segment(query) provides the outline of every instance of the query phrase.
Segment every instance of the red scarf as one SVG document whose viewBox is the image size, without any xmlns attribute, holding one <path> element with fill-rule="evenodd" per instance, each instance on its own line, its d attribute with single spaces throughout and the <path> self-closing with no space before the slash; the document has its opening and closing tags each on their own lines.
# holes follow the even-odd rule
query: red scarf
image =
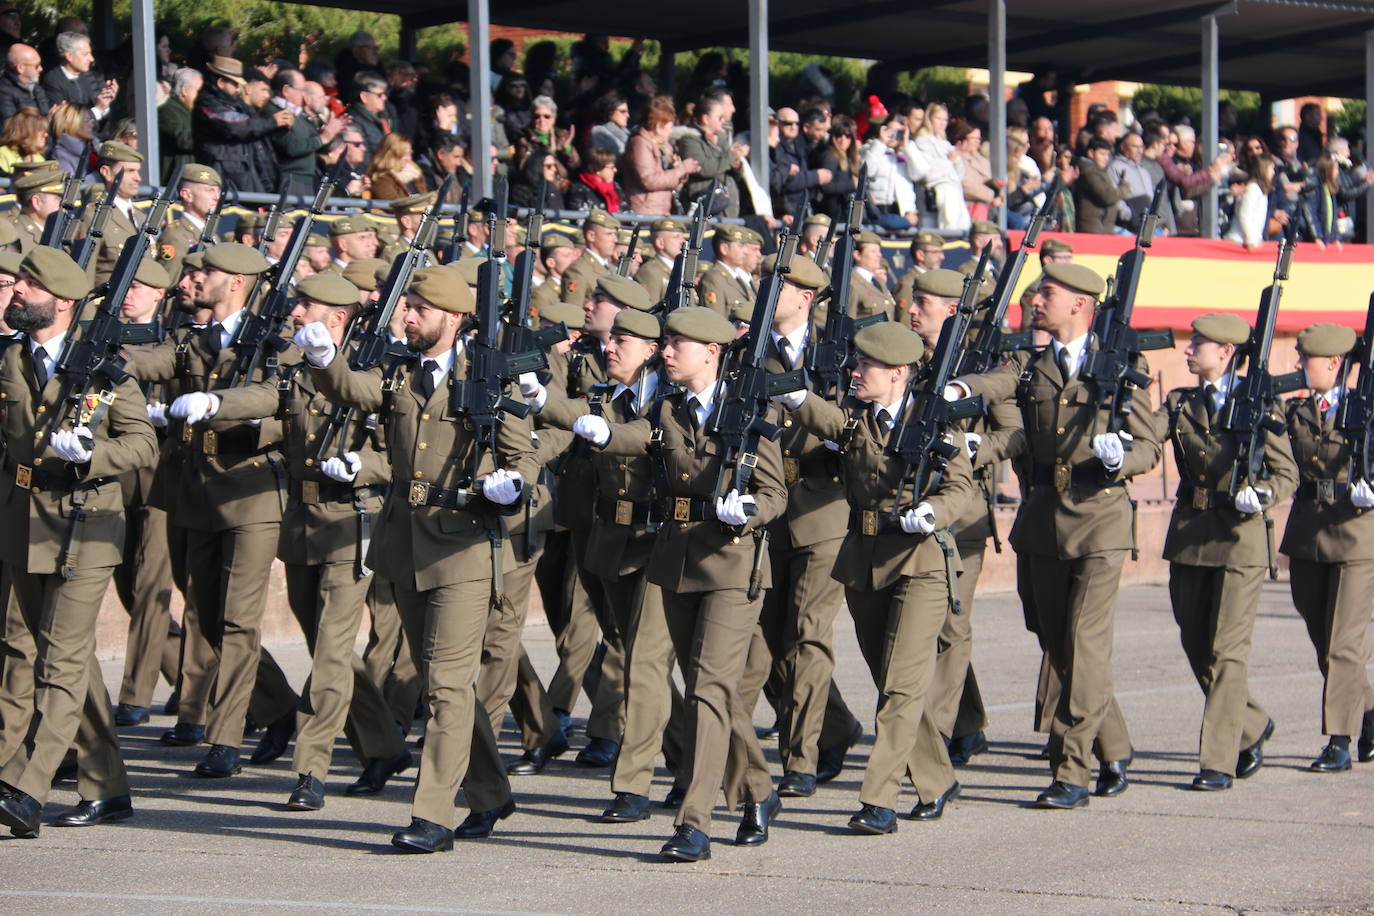
<svg viewBox="0 0 1374 916">
<path fill-rule="evenodd" d="M 594 173 L 584 172 L 579 175 L 580 180 L 586 185 L 598 193 L 605 202 L 605 209 L 610 213 L 618 212 L 620 204 L 620 199 L 613 182 L 602 179 Z"/>
</svg>

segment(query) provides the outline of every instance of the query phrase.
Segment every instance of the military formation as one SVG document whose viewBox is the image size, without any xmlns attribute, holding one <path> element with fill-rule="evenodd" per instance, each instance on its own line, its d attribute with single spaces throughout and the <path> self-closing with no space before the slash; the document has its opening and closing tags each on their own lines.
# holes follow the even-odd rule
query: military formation
<svg viewBox="0 0 1374 916">
<path fill-rule="evenodd" d="M 221 781 L 292 752 L 287 809 L 323 809 L 336 737 L 345 735 L 358 776 L 342 792 L 376 796 L 401 772 L 417 769 L 409 822 L 390 837 L 403 851 L 436 852 L 491 833 L 518 810 L 510 777 L 533 775 L 570 750 L 571 710 L 584 690 L 592 708 L 577 764 L 610 772 L 603 824 L 638 823 L 658 807 L 677 812 L 661 855 L 672 862 L 708 859 L 717 804 L 740 810 L 735 844 L 762 845 L 785 799 L 807 798 L 840 773 L 864 729 L 835 684 L 834 621 L 846 607 L 878 695 L 873 744 L 848 828 L 858 834 L 893 834 L 901 819 L 938 820 L 961 790 L 956 771 L 987 748 L 987 719 L 971 658 L 976 587 L 1001 501 L 1018 504 L 1009 534 L 1026 625 L 1044 653 L 1035 702 L 1050 778 L 1035 805 L 1068 810 L 1127 791 L 1135 746 L 1112 684 L 1112 624 L 1122 568 L 1137 547 L 1130 485 L 1172 449 L 1181 480 L 1163 551 L 1181 644 L 1205 700 L 1194 789 L 1217 792 L 1258 773 L 1274 723 L 1249 693 L 1247 669 L 1260 585 L 1282 554 L 1324 678 L 1320 728 L 1329 741 L 1310 768 L 1331 774 L 1374 759 L 1374 692 L 1367 675 L 1373 544 L 1371 332 L 1318 324 L 1298 335 L 1299 379 L 1268 375 L 1284 254 L 1255 326 L 1231 313 L 1197 316 L 1184 352 L 1198 384 L 1151 397 L 1145 351 L 1168 344 L 1129 325 L 1147 231 L 1108 283 L 1033 223 L 1018 251 L 1006 252 L 995 227 L 975 222 L 966 267 L 943 269 L 944 239 L 924 231 L 911 240 L 912 269 L 891 279 L 876 234 L 816 216 L 770 240 L 739 224 L 712 227 L 713 261 L 699 263 L 707 207 L 628 232 L 608 213 L 593 210 L 576 235 L 512 219 L 503 196 L 439 212 L 436 192 L 392 202 L 388 217 L 322 214 L 331 185 L 287 221 L 278 206 L 221 234 L 221 176 L 188 164 L 152 205 L 135 204 L 140 154 L 110 141 L 85 188 L 51 164 L 16 178 L 17 205 L 0 224 L 0 454 L 0 596 L 4 609 L 0 729 L 0 822 L 16 836 L 127 819 L 135 813 L 116 729 L 148 723 L 159 680 L 174 687 L 165 745 L 205 748 L 194 775 Z M 261 639 L 275 560 L 313 662 L 298 695 Z M 113 704 L 96 665 L 95 619 L 111 581 L 130 618 L 124 678 Z M 545 685 L 520 644 L 535 589 L 558 642 L 559 669 Z M 760 696 L 774 707 L 781 774 L 771 773 L 753 721 Z M 1012 332 L 1006 308 L 1032 251 L 1041 267 L 1020 301 L 1030 322 Z M 53 784 L 74 777 L 81 803 L 63 812 L 47 810 Z M 504 762 L 496 740 L 508 711 L 520 732 L 521 756 Z M 659 753 L 675 782 L 665 799 L 649 798 Z M 1270 512 L 1291 500 L 1287 528 L 1277 537 Z"/>
</svg>

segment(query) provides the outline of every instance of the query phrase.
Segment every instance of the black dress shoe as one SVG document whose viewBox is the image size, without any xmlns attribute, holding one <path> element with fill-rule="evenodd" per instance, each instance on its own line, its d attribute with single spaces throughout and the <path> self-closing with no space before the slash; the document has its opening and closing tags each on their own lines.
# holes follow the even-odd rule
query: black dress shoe
<svg viewBox="0 0 1374 916">
<path fill-rule="evenodd" d="M 862 726 L 856 722 L 853 730 L 846 743 L 830 748 L 823 748 L 819 750 L 816 777 L 816 783 L 821 784 L 833 780 L 843 770 L 845 758 L 850 749 L 862 738 Z"/>
<path fill-rule="evenodd" d="M 614 762 L 620 746 L 617 742 L 602 738 L 592 738 L 576 757 L 575 762 L 580 766 L 591 768 L 602 768 L 611 766 Z"/>
<path fill-rule="evenodd" d="M 119 727 L 128 727 L 140 725 L 148 722 L 150 718 L 149 708 L 122 703 L 115 706 L 113 718 L 115 725 Z"/>
<path fill-rule="evenodd" d="M 980 730 L 970 735 L 960 736 L 952 739 L 949 746 L 949 756 L 951 765 L 961 767 L 967 765 L 973 756 L 984 753 L 988 750 L 988 744 L 985 732 Z"/>
<path fill-rule="evenodd" d="M 671 787 L 660 806 L 668 810 L 676 810 L 680 808 L 685 798 L 686 788 L 675 782 Z"/>
<path fill-rule="evenodd" d="M 1374 761 L 1374 709 L 1364 712 L 1361 731 L 1357 744 L 1357 758 L 1360 763 Z"/>
<path fill-rule="evenodd" d="M 9 828 L 12 835 L 19 838 L 37 838 L 41 827 L 40 817 L 42 805 L 34 798 L 13 787 L 6 786 L 7 792 L 0 796 L 0 823 Z"/>
<path fill-rule="evenodd" d="M 1260 737 L 1251 745 L 1241 750 L 1238 756 L 1235 778 L 1243 779 L 1248 778 L 1260 769 L 1263 763 L 1263 745 L 1272 736 L 1275 726 L 1274 720 L 1269 719 Z"/>
<path fill-rule="evenodd" d="M 760 741 L 775 741 L 779 739 L 780 735 L 780 724 L 776 719 L 773 724 L 767 728 L 758 730 L 757 734 Z"/>
<path fill-rule="evenodd" d="M 603 812 L 598 819 L 601 823 L 629 823 L 649 819 L 651 808 L 651 802 L 649 797 L 627 792 L 620 792 Z"/>
<path fill-rule="evenodd" d="M 711 859 L 710 839 L 703 831 L 685 823 L 677 826 L 675 833 L 661 848 L 660 855 L 668 860 L 682 862 L 695 862 Z"/>
<path fill-rule="evenodd" d="M 168 746 L 184 747 L 195 746 L 205 741 L 206 729 L 205 725 L 177 722 L 173 728 L 164 732 L 160 737 L 160 741 Z"/>
<path fill-rule="evenodd" d="M 174 690 L 170 695 L 163 708 L 162 714 L 166 716 L 174 717 L 178 715 L 180 698 L 179 691 Z"/>
<path fill-rule="evenodd" d="M 956 781 L 948 789 L 932 802 L 922 802 L 914 807 L 911 814 L 911 819 L 918 820 L 932 820 L 939 819 L 942 815 L 947 802 L 957 798 L 961 790 L 960 784 Z"/>
<path fill-rule="evenodd" d="M 1198 791 L 1220 791 L 1228 789 L 1232 786 L 1233 780 L 1231 776 L 1219 771 L 1204 768 L 1192 781 L 1191 788 Z"/>
<path fill-rule="evenodd" d="M 1129 782 L 1127 775 L 1129 760 L 1105 762 L 1101 764 L 1094 794 L 1100 797 L 1113 797 L 1121 794 L 1128 788 Z"/>
<path fill-rule="evenodd" d="M 1047 789 L 1038 796 L 1035 802 L 1036 807 L 1056 809 L 1069 809 L 1087 806 L 1089 802 L 1089 792 L 1086 787 L 1074 786 L 1055 779 Z"/>
<path fill-rule="evenodd" d="M 408 828 L 393 834 L 391 841 L 392 845 L 407 852 L 430 853 L 453 850 L 454 832 L 433 822 L 414 816 Z"/>
<path fill-rule="evenodd" d="M 899 827 L 894 809 L 865 804 L 863 804 L 860 811 L 849 820 L 848 825 L 851 829 L 861 834 L 876 835 L 895 833 Z"/>
<path fill-rule="evenodd" d="M 130 818 L 133 813 L 130 796 L 126 794 L 104 800 L 91 801 L 83 799 L 71 810 L 53 820 L 53 826 L 64 827 L 85 827 L 107 822 L 121 821 Z"/>
<path fill-rule="evenodd" d="M 454 831 L 454 837 L 464 839 L 485 838 L 491 836 L 495 823 L 512 815 L 517 808 L 512 798 L 508 800 L 498 808 L 480 812 L 471 812 Z"/>
<path fill-rule="evenodd" d="M 310 774 L 298 774 L 298 782 L 287 802 L 287 808 L 293 810 L 319 810 L 323 808 L 325 803 L 325 791 L 323 783 L 317 778 Z"/>
<path fill-rule="evenodd" d="M 811 774 L 794 771 L 787 771 L 778 785 L 777 794 L 783 797 L 811 797 L 816 793 L 817 777 Z"/>
<path fill-rule="evenodd" d="M 382 792 L 389 779 L 414 765 L 414 759 L 409 751 L 404 750 L 390 758 L 375 758 L 370 761 L 358 779 L 345 789 L 345 794 L 351 796 L 365 795 L 367 796 L 376 795 Z"/>
<path fill-rule="evenodd" d="M 225 778 L 241 773 L 240 753 L 237 748 L 225 745 L 213 745 L 203 759 L 194 768 L 194 775 L 204 778 Z"/>
<path fill-rule="evenodd" d="M 535 775 L 541 772 L 550 760 L 559 756 L 569 749 L 568 740 L 561 730 L 556 733 L 554 737 L 538 748 L 524 752 L 521 757 L 507 766 L 507 775 Z"/>
<path fill-rule="evenodd" d="M 250 758 L 250 763 L 260 765 L 272 762 L 284 754 L 296 729 L 296 715 L 293 711 L 284 715 L 268 726 Z"/>
<path fill-rule="evenodd" d="M 742 818 L 736 833 L 735 846 L 756 846 L 767 842 L 770 822 L 781 810 L 782 806 L 778 792 L 774 790 L 764 802 L 747 802 L 742 805 Z"/>
<path fill-rule="evenodd" d="M 1310 764 L 1309 769 L 1316 772 L 1333 773 L 1351 770 L 1351 758 L 1348 749 L 1340 748 L 1332 744 L 1328 744 L 1317 759 Z"/>
</svg>

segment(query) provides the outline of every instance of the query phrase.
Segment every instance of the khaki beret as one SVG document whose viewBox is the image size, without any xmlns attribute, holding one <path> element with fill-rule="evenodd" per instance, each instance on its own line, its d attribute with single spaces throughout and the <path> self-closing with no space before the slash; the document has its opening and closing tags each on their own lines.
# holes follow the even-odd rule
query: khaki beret
<svg viewBox="0 0 1374 916">
<path fill-rule="evenodd" d="M 265 257 L 253 247 L 235 242 L 227 242 L 213 246 L 206 251 L 204 261 L 206 269 L 215 269 L 229 274 L 256 275 L 267 271 L 271 266 Z"/>
<path fill-rule="evenodd" d="M 463 258 L 445 265 L 449 269 L 459 275 L 468 286 L 475 287 L 478 282 L 478 272 L 481 265 L 485 263 L 488 259 L 484 257 Z"/>
<path fill-rule="evenodd" d="M 144 161 L 144 157 L 135 149 L 121 142 L 110 140 L 101 144 L 98 155 L 100 162 L 135 162 L 140 163 Z"/>
<path fill-rule="evenodd" d="M 364 232 L 375 232 L 376 226 L 363 215 L 338 217 L 329 224 L 329 237 L 333 238 L 343 235 Z"/>
<path fill-rule="evenodd" d="M 69 174 L 62 169 L 43 169 L 31 172 L 15 180 L 12 184 L 12 188 L 18 192 L 45 191 L 50 193 L 61 194 L 64 189 L 64 183 Z"/>
<path fill-rule="evenodd" d="M 1102 277 L 1091 269 L 1080 264 L 1051 262 L 1045 265 L 1043 281 L 1049 280 L 1074 291 L 1086 294 L 1095 299 L 1101 296 L 1105 289 L 1105 283 Z"/>
<path fill-rule="evenodd" d="M 538 308 L 539 320 L 554 324 L 563 323 L 573 328 L 582 328 L 585 318 L 585 312 L 582 306 L 566 302 L 553 302 Z M 630 310 L 620 314 L 637 313 Z"/>
<path fill-rule="evenodd" d="M 861 230 L 856 234 L 855 239 L 856 245 L 870 244 L 881 245 L 881 238 L 873 232 L 868 230 Z"/>
<path fill-rule="evenodd" d="M 829 227 L 832 222 L 831 218 L 827 215 L 822 213 L 813 213 L 806 218 L 803 224 L 805 226 L 816 226 Z"/>
<path fill-rule="evenodd" d="M 43 171 L 55 171 L 62 170 L 58 162 L 51 160 L 40 160 L 38 161 L 20 161 L 13 164 L 12 169 L 13 174 L 21 176 L 26 175 L 32 172 Z"/>
<path fill-rule="evenodd" d="M 1350 352 L 1356 344 L 1356 335 L 1353 330 L 1341 325 L 1325 323 L 1310 326 L 1300 332 L 1297 338 L 1297 348 L 1303 355 L 1318 357 L 1342 356 Z"/>
<path fill-rule="evenodd" d="M 165 289 L 173 283 L 165 267 L 152 258 L 145 258 L 140 263 L 135 274 L 135 280 L 149 287 L 160 289 Z"/>
<path fill-rule="evenodd" d="M 265 220 L 260 214 L 255 211 L 250 211 L 238 214 L 234 232 L 237 234 L 259 231 L 265 224 Z"/>
<path fill-rule="evenodd" d="M 303 278 L 296 285 L 296 290 L 299 297 L 332 306 L 344 306 L 357 305 L 359 301 L 359 288 L 342 276 L 331 272 L 324 272 Z"/>
<path fill-rule="evenodd" d="M 969 236 L 976 235 L 985 234 L 1000 235 L 1000 229 L 996 224 L 985 220 L 974 220 L 971 224 L 969 232 Z"/>
<path fill-rule="evenodd" d="M 612 274 L 599 277 L 595 288 L 622 306 L 647 312 L 653 305 L 647 290 L 637 282 L 627 277 Z"/>
<path fill-rule="evenodd" d="M 429 192 L 407 196 L 391 201 L 390 208 L 393 214 L 417 214 L 422 212 L 434 203 L 437 198 L 437 192 Z"/>
<path fill-rule="evenodd" d="M 882 322 L 862 328 L 854 337 L 854 345 L 862 354 L 887 366 L 909 365 L 918 361 L 924 353 L 924 345 L 919 335 L 907 327 L 895 322 Z"/>
<path fill-rule="evenodd" d="M 87 275 L 66 252 L 53 247 L 39 246 L 32 249 L 23 259 L 20 269 L 31 277 L 38 284 L 59 298 L 75 300 L 83 299 L 91 290 L 91 282 Z"/>
<path fill-rule="evenodd" d="M 633 235 L 632 230 L 627 228 L 621 228 L 617 230 L 617 244 L 628 246 Z"/>
<path fill-rule="evenodd" d="M 352 260 L 342 271 L 342 277 L 358 289 L 370 291 L 376 290 L 379 285 L 377 277 L 379 271 L 384 274 L 390 270 L 386 260 L 376 258 Z"/>
<path fill-rule="evenodd" d="M 231 57 L 215 56 L 212 61 L 206 66 L 206 70 L 212 75 L 228 79 L 242 86 L 246 84 L 243 75 L 243 66 L 241 61 Z"/>
<path fill-rule="evenodd" d="M 756 244 L 762 246 L 764 243 L 764 237 L 754 229 L 747 227 L 741 227 L 740 232 L 741 238 L 740 240 L 747 244 Z"/>
<path fill-rule="evenodd" d="M 594 225 L 618 230 L 621 224 L 608 212 L 603 209 L 596 208 L 591 210 L 589 214 L 583 222 L 584 229 Z"/>
<path fill-rule="evenodd" d="M 17 276 L 23 261 L 23 255 L 17 252 L 0 252 L 0 273 L 13 276 Z"/>
<path fill-rule="evenodd" d="M 938 233 L 930 230 L 922 230 L 916 234 L 913 240 L 913 245 L 919 247 L 932 247 L 943 248 L 944 240 Z"/>
<path fill-rule="evenodd" d="M 8 220 L 0 220 L 0 247 L 11 245 L 19 241 L 19 233 L 14 223 Z"/>
<path fill-rule="evenodd" d="M 914 283 L 914 292 L 925 293 L 945 298 L 957 299 L 961 297 L 963 289 L 965 274 L 955 270 L 943 269 L 932 269 L 925 272 L 916 277 Z"/>
<path fill-rule="evenodd" d="M 1042 242 L 1040 246 L 1042 254 L 1072 254 L 1073 250 L 1072 246 L 1062 240 L 1051 238 L 1047 238 Z"/>
<path fill-rule="evenodd" d="M 554 249 L 563 247 L 570 248 L 575 248 L 576 244 L 570 237 L 558 232 L 550 232 L 543 235 L 540 244 L 540 250 L 541 258 L 550 257 Z"/>
<path fill-rule="evenodd" d="M 804 289 L 819 290 L 829 285 L 830 281 L 823 269 L 807 256 L 795 256 L 790 263 L 789 273 L 785 276 L 786 281 Z M 760 268 L 762 277 L 766 277 L 774 271 L 777 255 L 773 254 L 764 258 Z M 752 302 L 748 305 L 752 310 Z"/>
<path fill-rule="evenodd" d="M 678 335 L 705 343 L 728 344 L 736 338 L 735 328 L 729 320 L 713 309 L 705 307 L 683 307 L 673 311 L 667 320 L 665 334 L 670 335 Z"/>
<path fill-rule="evenodd" d="M 714 240 L 717 242 L 741 242 L 746 240 L 744 227 L 732 225 L 722 225 L 716 227 L 714 231 Z"/>
<path fill-rule="evenodd" d="M 730 321 L 747 325 L 751 323 L 754 311 L 755 302 L 751 301 L 741 301 L 734 304 L 729 308 L 727 316 Z"/>
<path fill-rule="evenodd" d="M 651 233 L 670 232 L 686 232 L 687 228 L 684 223 L 675 218 L 669 217 L 663 217 L 653 221 L 650 227 Z"/>
<path fill-rule="evenodd" d="M 181 175 L 182 182 L 198 183 L 222 187 L 222 179 L 216 170 L 206 165 L 195 163 L 184 165 Z"/>
<path fill-rule="evenodd" d="M 658 340 L 662 333 L 661 321 L 656 316 L 647 312 L 634 309 L 626 309 L 618 313 L 613 323 L 612 333 L 618 333 L 627 334 L 649 340 Z"/>
<path fill-rule="evenodd" d="M 448 312 L 466 314 L 474 313 L 476 306 L 475 299 L 469 286 L 456 271 L 443 266 L 433 266 L 416 271 L 409 287 L 408 292 L 422 298 L 434 306 Z"/>
<path fill-rule="evenodd" d="M 306 247 L 328 247 L 329 241 L 325 236 L 318 233 L 310 233 L 307 238 L 306 243 Z"/>
<path fill-rule="evenodd" d="M 1240 345 L 1245 343 L 1249 340 L 1251 329 L 1248 323 L 1237 315 L 1226 313 L 1211 313 L 1195 318 L 1191 323 L 1192 329 L 1201 336 L 1218 343 Z"/>
<path fill-rule="evenodd" d="M 200 271 L 204 269 L 204 260 L 205 252 L 203 250 L 193 252 L 188 254 L 183 258 L 182 263 L 183 273 L 188 270 Z"/>
</svg>

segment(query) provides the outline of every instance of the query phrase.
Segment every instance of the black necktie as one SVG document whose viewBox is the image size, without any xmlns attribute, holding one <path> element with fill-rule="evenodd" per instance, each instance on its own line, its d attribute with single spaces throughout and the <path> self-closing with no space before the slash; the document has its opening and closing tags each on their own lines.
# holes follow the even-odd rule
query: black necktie
<svg viewBox="0 0 1374 916">
<path fill-rule="evenodd" d="M 439 366 L 436 360 L 427 359 L 422 362 L 420 378 L 418 380 L 418 390 L 427 401 L 434 393 L 436 387 L 435 376 Z"/>
<path fill-rule="evenodd" d="M 785 369 L 790 370 L 794 368 L 794 362 L 792 352 L 792 343 L 787 337 L 780 337 L 778 340 L 778 348 L 781 360 Z"/>
<path fill-rule="evenodd" d="M 206 347 L 212 356 L 217 358 L 222 348 L 222 334 L 223 328 L 221 324 L 213 323 L 205 330 L 204 342 Z"/>
<path fill-rule="evenodd" d="M 635 418 L 635 395 L 632 389 L 625 388 L 615 400 L 618 419 L 623 422 L 627 422 Z"/>
<path fill-rule="evenodd" d="M 47 352 L 45 348 L 39 347 L 32 352 L 34 370 L 37 381 L 37 386 L 40 391 L 45 387 L 49 377 L 49 373 L 47 367 Z"/>
<path fill-rule="evenodd" d="M 1217 389 L 1215 385 L 1209 383 L 1204 387 L 1205 401 L 1205 407 L 1209 421 L 1214 420 L 1217 412 L 1216 397 Z"/>
<path fill-rule="evenodd" d="M 1060 347 L 1058 355 L 1058 363 L 1063 379 L 1066 384 L 1072 379 L 1072 369 L 1070 361 L 1070 356 L 1067 347 Z"/>
<path fill-rule="evenodd" d="M 692 430 L 696 432 L 700 430 L 701 425 L 698 419 L 698 411 L 700 408 L 700 403 L 696 397 L 691 397 L 686 401 L 689 411 L 688 415 Z"/>
<path fill-rule="evenodd" d="M 886 408 L 880 408 L 877 412 L 876 416 L 880 429 L 885 432 L 890 429 L 891 415 Z"/>
</svg>

